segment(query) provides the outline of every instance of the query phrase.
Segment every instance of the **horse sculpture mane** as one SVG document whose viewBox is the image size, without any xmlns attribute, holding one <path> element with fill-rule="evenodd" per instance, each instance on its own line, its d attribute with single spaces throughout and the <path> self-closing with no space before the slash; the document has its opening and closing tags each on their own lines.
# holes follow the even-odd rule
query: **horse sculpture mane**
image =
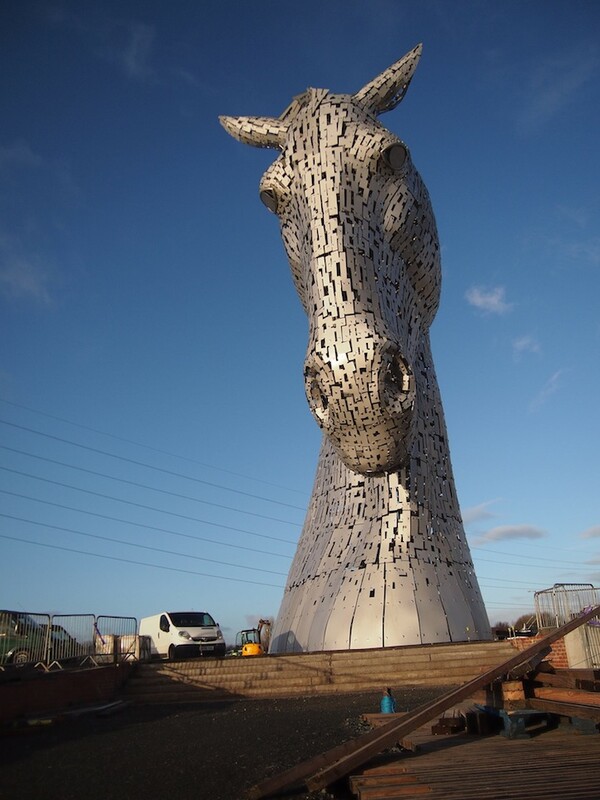
<svg viewBox="0 0 600 800">
<path fill-rule="evenodd" d="M 272 637 L 271 652 L 350 649 L 489 638 L 489 624 L 473 568 L 456 497 L 442 407 L 429 344 L 429 328 L 439 305 L 441 274 L 438 236 L 428 193 L 404 143 L 379 123 L 377 116 L 394 108 L 403 98 L 422 52 L 420 45 L 352 96 L 311 88 L 295 99 L 280 117 L 220 117 L 228 133 L 244 143 L 282 151 L 261 179 L 260 198 L 280 219 L 282 236 L 297 290 L 309 321 L 309 339 L 304 371 L 308 403 L 324 435 L 312 497 Z"/>
</svg>

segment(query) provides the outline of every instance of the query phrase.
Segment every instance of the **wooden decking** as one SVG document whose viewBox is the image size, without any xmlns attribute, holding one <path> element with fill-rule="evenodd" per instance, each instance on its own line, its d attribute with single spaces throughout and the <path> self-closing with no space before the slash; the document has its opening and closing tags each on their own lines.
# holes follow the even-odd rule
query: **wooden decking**
<svg viewBox="0 0 600 800">
<path fill-rule="evenodd" d="M 600 800 L 600 734 L 583 735 L 569 725 L 545 731 L 526 739 L 509 739 L 499 734 L 483 737 L 460 733 L 449 736 L 432 736 L 430 724 L 412 733 L 410 738 L 419 748 L 418 753 L 400 752 L 383 754 L 357 774 L 350 777 L 350 787 L 357 800 L 389 800 L 395 798 L 405 800 L 494 800 L 550 800 Z"/>
</svg>

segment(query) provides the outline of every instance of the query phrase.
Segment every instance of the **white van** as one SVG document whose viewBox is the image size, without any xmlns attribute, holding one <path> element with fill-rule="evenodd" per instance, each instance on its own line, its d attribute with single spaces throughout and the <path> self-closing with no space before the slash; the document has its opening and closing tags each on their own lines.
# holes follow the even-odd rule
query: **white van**
<svg viewBox="0 0 600 800">
<path fill-rule="evenodd" d="M 140 636 L 150 637 L 151 653 L 152 657 L 175 659 L 205 655 L 224 656 L 226 647 L 223 635 L 218 625 L 210 614 L 206 612 L 163 612 L 140 620 L 139 631 Z"/>
</svg>

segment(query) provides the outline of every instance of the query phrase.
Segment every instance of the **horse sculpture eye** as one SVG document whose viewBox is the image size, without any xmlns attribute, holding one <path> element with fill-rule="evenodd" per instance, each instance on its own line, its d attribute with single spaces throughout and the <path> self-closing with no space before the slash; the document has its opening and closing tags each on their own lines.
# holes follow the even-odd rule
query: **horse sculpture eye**
<svg viewBox="0 0 600 800">
<path fill-rule="evenodd" d="M 278 203 L 278 197 L 273 189 L 264 189 L 260 191 L 260 198 L 264 205 L 273 213 L 277 213 Z"/>
<path fill-rule="evenodd" d="M 382 156 L 384 161 L 392 170 L 397 171 L 401 170 L 407 158 L 407 151 L 404 145 L 400 143 L 394 143 L 389 146 L 383 151 Z"/>
</svg>

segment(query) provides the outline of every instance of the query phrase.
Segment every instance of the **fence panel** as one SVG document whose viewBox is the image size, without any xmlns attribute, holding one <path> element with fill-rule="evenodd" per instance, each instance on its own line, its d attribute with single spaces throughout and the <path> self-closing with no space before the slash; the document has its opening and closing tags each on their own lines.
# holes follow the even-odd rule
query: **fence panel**
<svg viewBox="0 0 600 800">
<path fill-rule="evenodd" d="M 95 616 L 91 614 L 81 614 L 77 615 L 53 615 L 51 619 L 51 630 L 48 645 L 47 659 L 48 663 L 57 662 L 61 665 L 68 661 L 74 664 L 83 662 L 94 654 L 94 628 Z"/>
<path fill-rule="evenodd" d="M 121 658 L 121 639 L 135 637 L 137 632 L 137 619 L 133 617 L 99 616 L 95 620 L 94 631 L 95 659 L 98 664 L 114 663 L 120 660 L 126 660 Z"/>
<path fill-rule="evenodd" d="M 47 669 L 100 665 L 129 660 L 143 660 L 149 657 L 149 644 L 145 637 L 140 638 L 137 634 L 137 621 L 135 617 L 97 616 L 90 614 L 54 615 L 0 609 L 0 670 L 32 665 Z"/>
<path fill-rule="evenodd" d="M 591 584 L 556 584 L 548 589 L 536 592 L 534 596 L 538 629 L 561 627 L 582 612 L 585 608 L 594 606 L 599 604 L 598 589 Z"/>
<path fill-rule="evenodd" d="M 534 596 L 538 629 L 560 627 L 585 611 L 600 604 L 600 590 L 590 584 L 556 584 L 551 588 L 537 592 Z M 600 666 L 600 630 L 597 619 L 593 619 L 581 628 L 565 637 L 565 644 L 570 667 L 596 668 Z"/>
<path fill-rule="evenodd" d="M 45 663 L 49 636 L 50 615 L 7 610 L 0 610 L 0 669 L 9 666 L 23 666 L 28 664 Z"/>
</svg>

